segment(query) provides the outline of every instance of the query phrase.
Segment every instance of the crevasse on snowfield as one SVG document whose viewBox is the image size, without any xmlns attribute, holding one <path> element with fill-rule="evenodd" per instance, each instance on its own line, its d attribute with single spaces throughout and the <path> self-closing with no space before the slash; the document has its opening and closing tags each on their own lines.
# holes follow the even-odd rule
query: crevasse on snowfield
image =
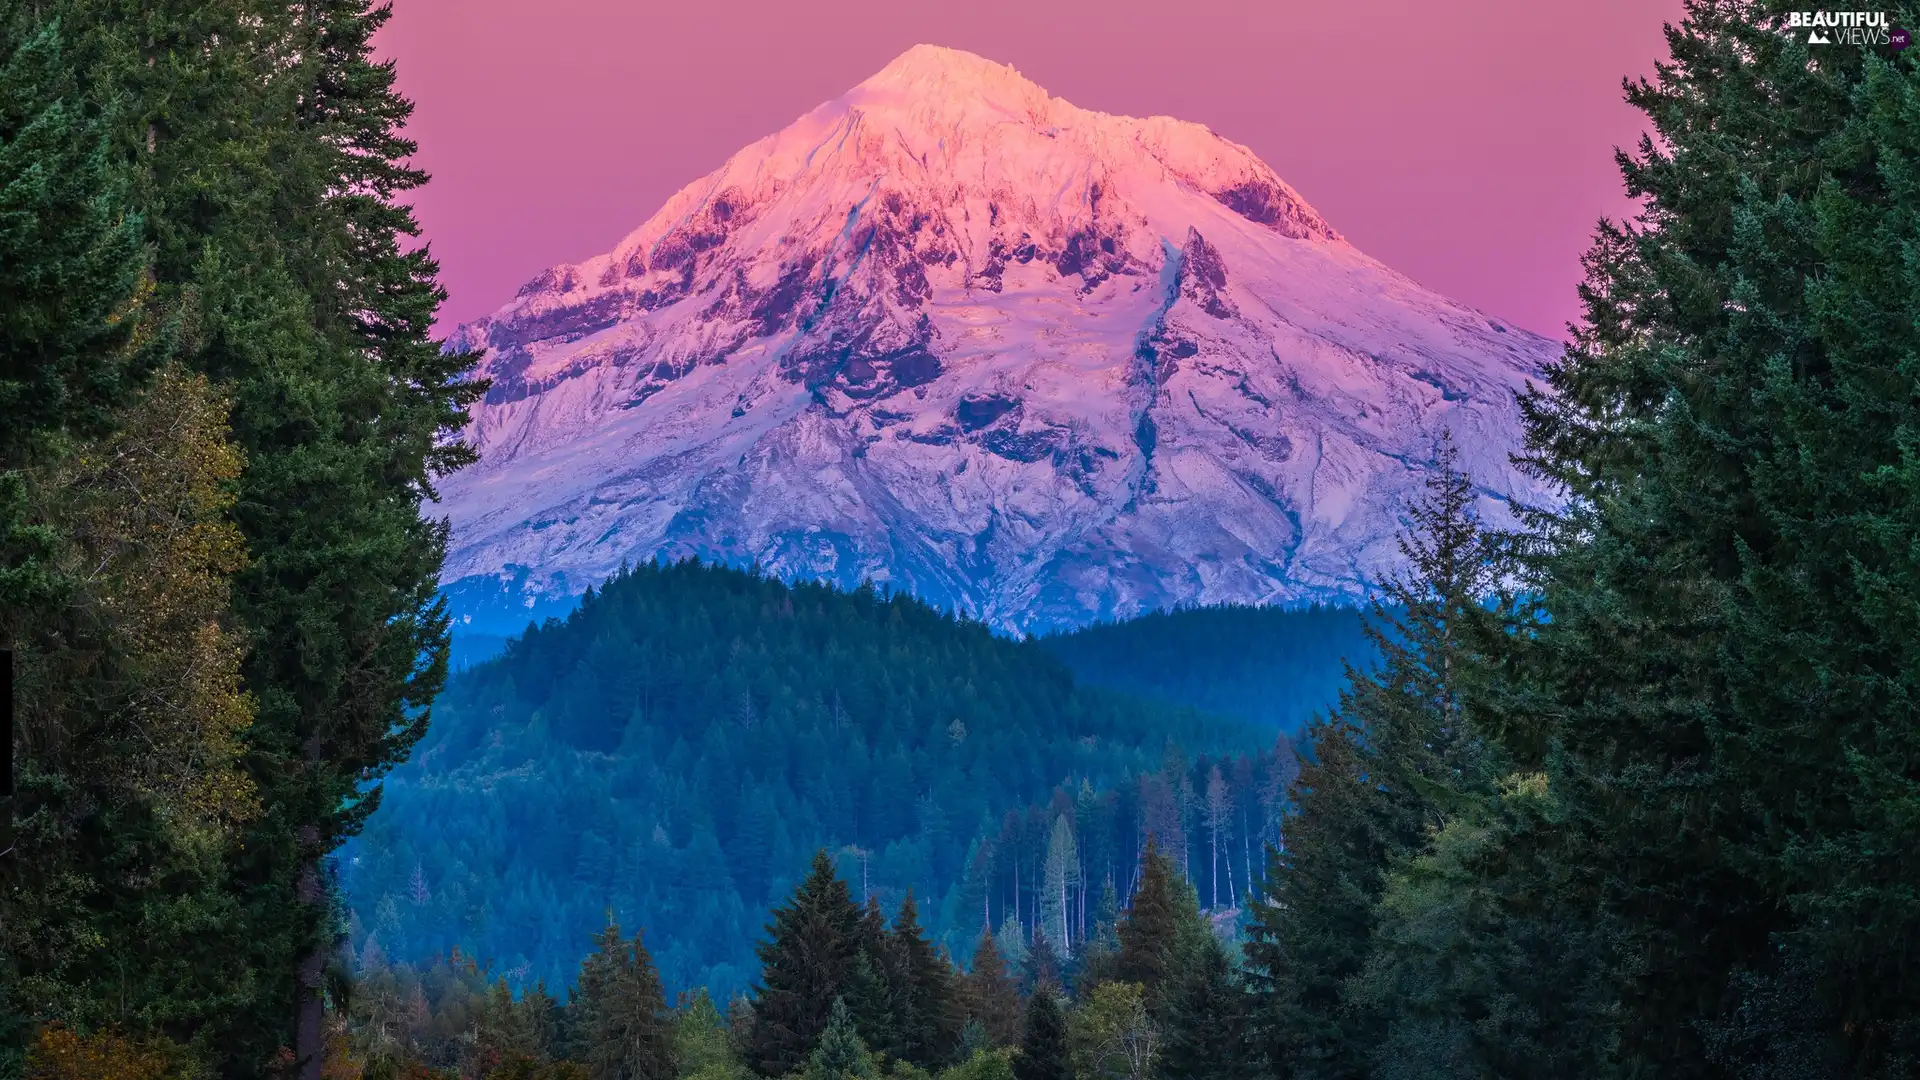
<svg viewBox="0 0 1920 1080">
<path fill-rule="evenodd" d="M 458 330 L 453 345 L 482 349 L 493 386 L 468 431 L 483 460 L 445 485 L 454 533 L 446 580 L 469 617 L 576 592 L 630 560 L 692 553 L 850 585 L 868 577 L 1014 630 L 1038 630 L 1187 602 L 1348 599 L 1394 566 L 1400 511 L 1450 426 L 1496 520 L 1509 499 L 1539 498 L 1506 459 L 1519 442 L 1513 395 L 1558 346 L 1434 294 L 1353 248 L 1250 151 L 1191 122 L 1091 113 L 1052 96 L 1011 69 L 962 51 L 917 45 L 857 88 L 749 147 L 680 192 L 609 254 L 544 272 L 496 313 Z"/>
</svg>

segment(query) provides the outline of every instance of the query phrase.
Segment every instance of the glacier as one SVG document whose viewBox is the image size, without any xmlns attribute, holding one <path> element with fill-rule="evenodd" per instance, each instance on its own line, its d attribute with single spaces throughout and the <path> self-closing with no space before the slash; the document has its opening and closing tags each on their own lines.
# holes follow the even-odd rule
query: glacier
<svg viewBox="0 0 1920 1080">
<path fill-rule="evenodd" d="M 444 580 L 460 629 L 510 630 L 567 602 L 626 562 L 694 556 L 852 587 L 867 580 L 1016 633 L 1043 632 L 1185 604 L 1345 602 L 1362 597 L 1396 566 L 1405 505 L 1432 467 L 1440 432 L 1451 430 L 1492 522 L 1551 497 L 1508 461 L 1521 439 L 1516 397 L 1561 346 L 1436 294 L 1357 250 L 1249 150 L 1191 122 L 1099 114 L 1057 99 L 1010 68 L 959 50 L 916 45 L 859 86 L 743 150 L 679 192 L 609 253 L 541 273 L 495 313 L 455 330 L 448 347 L 483 353 L 475 372 L 493 381 L 464 434 L 481 459 L 442 485 L 451 536 Z"/>
</svg>

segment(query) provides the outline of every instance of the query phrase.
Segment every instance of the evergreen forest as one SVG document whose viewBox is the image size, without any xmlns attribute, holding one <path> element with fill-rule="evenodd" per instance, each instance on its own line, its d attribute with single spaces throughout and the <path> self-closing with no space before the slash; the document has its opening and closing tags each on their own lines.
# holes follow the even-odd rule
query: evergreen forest
<svg viewBox="0 0 1920 1080">
<path fill-rule="evenodd" d="M 1240 605 L 1215 605 L 1149 613 L 1135 618 L 1046 636 L 1041 642 L 1070 668 L 1078 681 L 1152 699 L 1186 705 L 1216 715 L 1249 721 L 1297 735 L 1314 715 L 1332 707 L 1346 682 L 1344 666 L 1371 667 L 1375 654 L 1358 609 L 1328 605 L 1287 608 Z"/>
<path fill-rule="evenodd" d="M 1065 901 L 1078 931 L 1106 879 L 1127 883 L 1148 828 L 1192 839 L 1180 851 L 1203 866 L 1202 841 L 1227 845 L 1221 906 L 1229 906 L 1273 835 L 1289 749 L 1268 729 L 1078 685 L 1066 667 L 1036 643 L 1011 641 L 906 597 L 783 583 L 755 573 L 688 562 L 633 567 L 586 596 L 577 610 L 516 637 L 502 655 L 454 678 L 436 705 L 434 728 L 384 786 L 383 808 L 337 863 L 357 948 L 412 961 L 460 947 L 521 982 L 563 984 L 610 908 L 624 925 L 674 928 L 652 944 L 658 968 L 670 987 L 706 986 L 719 1000 L 748 985 L 759 919 L 824 847 L 866 895 L 894 904 L 910 890 L 922 899 L 926 930 L 950 952 L 966 954 L 984 921 L 1013 915 L 1031 925 L 1045 913 L 1050 833 L 1061 811 L 1073 822 Z"/>
<path fill-rule="evenodd" d="M 13 771 L 0 825 L 0 1079 L 84 1080 L 777 1080 L 1422 1080 L 1525 1077 L 1898 1080 L 1920 1065 L 1920 203 L 1920 50 L 1807 40 L 1778 0 L 1686 0 L 1655 73 L 1622 87 L 1650 134 L 1616 156 L 1633 215 L 1595 227 L 1566 352 L 1518 402 L 1527 432 L 1514 461 L 1561 495 L 1505 528 L 1483 522 L 1451 444 L 1405 516 L 1404 573 L 1383 584 L 1332 683 L 1284 674 L 1315 654 L 1271 656 L 1269 691 L 1217 685 L 1246 655 L 1167 663 L 1184 629 L 1256 616 L 1194 612 L 1047 641 L 1011 642 L 901 596 L 833 590 L 694 563 L 638 565 L 451 680 L 436 484 L 474 457 L 458 436 L 483 384 L 432 336 L 443 290 L 407 201 L 420 184 L 394 70 L 371 46 L 389 10 L 368 0 L 0 0 L 0 640 L 15 656 Z M 1326 703 L 1282 742 L 1286 713 Z"/>
</svg>

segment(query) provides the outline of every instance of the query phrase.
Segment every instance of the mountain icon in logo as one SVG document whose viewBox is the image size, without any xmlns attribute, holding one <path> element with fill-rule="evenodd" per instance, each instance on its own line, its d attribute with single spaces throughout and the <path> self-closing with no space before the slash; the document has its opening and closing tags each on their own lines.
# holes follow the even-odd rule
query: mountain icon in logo
<svg viewBox="0 0 1920 1080">
<path fill-rule="evenodd" d="M 1809 33 L 1808 43 L 1811 45 L 1822 45 L 1831 44 L 1831 39 L 1826 33 L 1818 29 L 1814 29 Z"/>
</svg>

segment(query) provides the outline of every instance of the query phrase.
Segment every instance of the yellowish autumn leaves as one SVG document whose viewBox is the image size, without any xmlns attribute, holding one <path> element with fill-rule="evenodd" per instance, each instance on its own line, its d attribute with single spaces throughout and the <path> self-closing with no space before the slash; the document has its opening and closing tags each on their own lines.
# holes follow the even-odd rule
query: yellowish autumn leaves
<svg viewBox="0 0 1920 1080">
<path fill-rule="evenodd" d="M 243 457 L 227 436 L 226 406 L 204 377 L 168 368 L 126 411 L 118 431 L 51 460 L 30 475 L 43 519 L 64 541 L 55 570 L 71 585 L 64 610 L 35 620 L 39 647 L 23 649 L 20 693 L 28 758 L 39 762 L 80 764 L 115 797 L 146 800 L 184 848 L 203 851 L 254 808 L 254 791 L 238 764 L 254 705 L 240 683 L 243 641 L 226 623 L 231 577 L 246 565 L 244 542 L 228 516 Z"/>
</svg>

